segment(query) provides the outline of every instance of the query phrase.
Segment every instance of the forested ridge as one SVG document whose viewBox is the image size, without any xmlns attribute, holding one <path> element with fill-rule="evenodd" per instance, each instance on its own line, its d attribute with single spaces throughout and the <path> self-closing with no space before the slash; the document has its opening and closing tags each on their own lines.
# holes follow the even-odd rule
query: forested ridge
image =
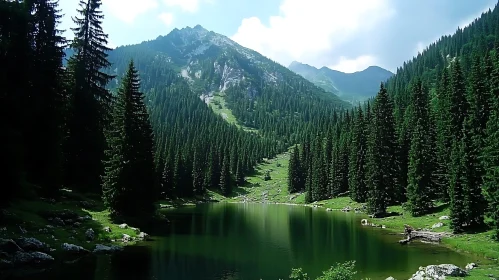
<svg viewBox="0 0 499 280">
<path fill-rule="evenodd" d="M 107 47 L 107 35 L 101 26 L 106 16 L 100 11 L 101 0 L 82 0 L 74 21 L 74 38 L 68 41 L 61 36 L 62 31 L 57 29 L 61 13 L 55 0 L 20 1 L 1 1 L 1 43 L 2 80 L 8 87 L 2 93 L 2 130 L 7 137 L 2 137 L 3 163 L 9 168 L 2 170 L 8 187 L 1 199 L 2 206 L 8 206 L 12 201 L 39 196 L 58 199 L 62 187 L 79 192 L 100 194 L 112 215 L 148 215 L 154 211 L 153 202 L 165 198 L 190 197 L 204 194 L 208 188 L 229 196 L 234 186 L 242 183 L 257 163 L 284 151 L 291 145 L 330 126 L 346 104 L 296 74 L 253 51 L 237 46 L 227 38 L 199 27 L 173 31 L 170 35 L 137 45 L 125 46 L 112 50 Z M 220 83 L 225 87 L 227 104 L 237 118 L 240 125 L 259 129 L 252 132 L 230 124 L 214 113 L 201 97 Z M 205 43 L 197 37 L 207 35 L 214 42 L 198 61 L 189 65 L 201 65 L 194 80 L 179 73 L 179 66 L 172 62 L 184 63 L 189 50 Z M 176 49 L 168 49 L 164 42 L 180 37 L 194 40 L 193 46 L 178 45 Z"/>
<path fill-rule="evenodd" d="M 458 29 L 453 36 L 444 36 L 397 70 L 396 75 L 380 86 L 377 96 L 372 100 L 340 115 L 337 122 L 328 129 L 312 135 L 295 148 L 290 160 L 288 185 L 290 192 L 306 191 L 306 201 L 310 202 L 348 194 L 354 201 L 367 203 L 368 212 L 376 216 L 386 216 L 387 206 L 401 204 L 414 216 L 420 216 L 431 212 L 437 202 L 449 202 L 451 226 L 455 232 L 481 228 L 488 225 L 498 230 L 495 238 L 499 238 L 499 145 L 497 140 L 499 135 L 499 10 L 497 6 L 463 29 Z"/>
</svg>

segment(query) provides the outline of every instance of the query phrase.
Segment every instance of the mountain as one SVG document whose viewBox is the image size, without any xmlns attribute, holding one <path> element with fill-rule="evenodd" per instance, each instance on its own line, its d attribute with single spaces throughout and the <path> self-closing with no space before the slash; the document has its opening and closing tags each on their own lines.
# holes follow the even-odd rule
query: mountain
<svg viewBox="0 0 499 280">
<path fill-rule="evenodd" d="M 371 66 L 362 71 L 351 73 L 345 73 L 324 67 L 318 69 L 312 66 L 295 61 L 293 61 L 288 68 L 296 73 L 300 75 L 327 91 L 335 94 L 344 100 L 354 103 L 365 100 L 375 95 L 379 88 L 380 83 L 386 81 L 395 74 L 378 66 Z"/>
<path fill-rule="evenodd" d="M 174 69 L 185 79 L 189 82 L 192 89 L 204 97 L 212 97 L 214 93 L 223 92 L 236 85 L 245 84 L 250 96 L 258 95 L 264 86 L 283 84 L 289 87 L 292 81 L 298 81 L 306 87 L 311 89 L 316 95 L 322 95 L 340 107 L 348 105 L 336 96 L 329 95 L 322 89 L 315 86 L 283 66 L 250 49 L 241 46 L 227 37 L 205 29 L 200 24 L 192 28 L 188 27 L 180 29 L 175 28 L 167 36 L 160 36 L 154 40 L 144 42 L 140 44 L 120 47 L 113 51 L 110 56 L 111 61 L 119 60 L 122 56 L 148 56 L 154 62 L 161 62 Z M 120 65 L 115 70 L 119 76 L 123 73 L 124 65 Z M 135 54 L 130 53 L 137 50 Z"/>
</svg>

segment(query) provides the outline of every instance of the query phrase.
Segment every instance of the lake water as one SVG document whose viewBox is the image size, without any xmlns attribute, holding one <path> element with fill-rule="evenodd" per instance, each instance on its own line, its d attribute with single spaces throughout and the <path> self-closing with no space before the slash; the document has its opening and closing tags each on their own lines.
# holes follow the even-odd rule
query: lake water
<svg viewBox="0 0 499 280">
<path fill-rule="evenodd" d="M 452 263 L 462 267 L 477 259 L 453 251 L 443 247 L 416 242 L 405 246 L 397 244 L 401 236 L 390 234 L 383 229 L 360 226 L 361 215 L 336 211 L 328 212 L 323 209 L 298 206 L 267 204 L 244 204 L 214 203 L 163 211 L 171 221 L 170 225 L 159 230 L 152 231 L 155 240 L 136 246 L 128 247 L 122 252 L 111 257 L 107 256 L 91 257 L 74 264 L 66 264 L 35 279 L 67 279 L 71 280 L 90 279 L 124 280 L 147 279 L 155 280 L 186 279 L 207 280 L 224 279 L 267 280 L 288 279 L 292 267 L 301 267 L 314 279 L 334 263 L 355 260 L 359 278 L 384 279 L 390 276 L 400 279 L 406 279 L 420 267 L 432 264 Z"/>
</svg>

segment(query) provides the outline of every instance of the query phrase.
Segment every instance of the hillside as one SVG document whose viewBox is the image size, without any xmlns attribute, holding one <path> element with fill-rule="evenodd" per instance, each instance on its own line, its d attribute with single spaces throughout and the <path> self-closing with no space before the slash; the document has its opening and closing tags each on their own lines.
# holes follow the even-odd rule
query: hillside
<svg viewBox="0 0 499 280">
<path fill-rule="evenodd" d="M 364 70 L 352 73 L 345 73 L 325 67 L 318 69 L 312 66 L 295 61 L 293 61 L 288 68 L 296 73 L 300 75 L 327 91 L 335 94 L 344 100 L 345 100 L 354 104 L 366 100 L 375 95 L 381 82 L 385 82 L 394 75 L 389 71 L 377 66 L 370 66 Z"/>
</svg>

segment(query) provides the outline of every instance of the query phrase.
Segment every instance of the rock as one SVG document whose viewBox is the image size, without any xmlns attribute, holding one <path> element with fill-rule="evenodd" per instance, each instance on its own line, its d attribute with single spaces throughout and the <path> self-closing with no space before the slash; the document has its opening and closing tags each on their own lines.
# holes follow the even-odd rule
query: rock
<svg viewBox="0 0 499 280">
<path fill-rule="evenodd" d="M 122 241 L 126 243 L 130 241 L 131 241 L 131 239 L 130 235 L 126 234 L 123 234 L 123 236 Z"/>
<path fill-rule="evenodd" d="M 397 280 L 395 278 L 390 276 L 391 277 L 389 277 L 384 280 Z"/>
<path fill-rule="evenodd" d="M 94 240 L 95 236 L 95 233 L 93 229 L 91 228 L 90 228 L 86 230 L 85 235 L 88 241 L 89 240 L 91 241 Z"/>
<path fill-rule="evenodd" d="M 441 220 L 449 220 L 450 219 L 449 216 L 442 216 L 438 219 Z"/>
<path fill-rule="evenodd" d="M 140 229 L 134 227 L 130 227 L 128 228 L 136 232 L 137 234 L 141 232 Z"/>
<path fill-rule="evenodd" d="M 332 209 L 331 208 L 327 208 L 326 211 L 332 211 Z"/>
<path fill-rule="evenodd" d="M 94 248 L 93 253 L 100 254 L 107 254 L 112 253 L 123 250 L 123 247 L 114 245 L 108 246 L 103 245 L 101 244 L 97 244 L 95 250 Z"/>
<path fill-rule="evenodd" d="M 92 220 L 92 217 L 88 215 L 84 216 L 81 216 L 76 219 L 81 222 Z"/>
<path fill-rule="evenodd" d="M 35 238 L 30 237 L 32 238 L 22 238 L 16 239 L 16 244 L 24 250 L 27 251 L 34 251 L 49 252 L 49 246 Z"/>
<path fill-rule="evenodd" d="M 129 226 L 125 223 L 121 224 L 119 226 L 120 229 L 127 229 L 128 227 Z"/>
<path fill-rule="evenodd" d="M 41 252 L 23 252 L 19 251 L 14 254 L 13 258 L 13 262 L 16 264 L 20 265 L 37 264 L 45 264 L 50 263 L 54 261 L 53 257 L 45 253 Z"/>
<path fill-rule="evenodd" d="M 368 225 L 368 220 L 366 219 L 362 219 L 361 221 L 361 225 Z"/>
<path fill-rule="evenodd" d="M 140 232 L 138 236 L 138 239 L 144 241 L 148 241 L 150 240 L 150 236 L 146 233 L 144 232 Z"/>
<path fill-rule="evenodd" d="M 59 217 L 56 217 L 52 219 L 52 223 L 56 224 L 54 225 L 65 226 L 65 222 Z"/>
<path fill-rule="evenodd" d="M 382 225 L 381 227 L 382 229 L 386 229 L 386 225 Z"/>
<path fill-rule="evenodd" d="M 432 227 L 432 229 L 439 228 L 445 225 L 441 222 L 438 223 L 434 224 Z"/>
<path fill-rule="evenodd" d="M 111 233 L 112 231 L 113 230 L 109 227 L 105 227 L 102 229 L 106 232 Z"/>
<path fill-rule="evenodd" d="M 479 266 L 475 263 L 470 263 L 466 265 L 465 269 L 467 270 L 471 270 Z"/>
<path fill-rule="evenodd" d="M 72 244 L 67 243 L 63 243 L 62 246 L 63 251 L 69 253 L 79 255 L 88 254 L 90 251 L 80 246 L 79 246 Z"/>
<path fill-rule="evenodd" d="M 4 252 L 10 254 L 12 254 L 19 251 L 23 251 L 23 249 L 15 242 L 11 239 L 1 239 L 0 237 L 0 252 Z"/>
<path fill-rule="evenodd" d="M 0 271 L 4 269 L 9 269 L 13 267 L 13 263 L 11 261 L 4 258 L 0 258 Z"/>
<path fill-rule="evenodd" d="M 80 222 L 74 222 L 73 225 L 73 227 L 78 228 L 82 225 L 81 224 Z"/>
<path fill-rule="evenodd" d="M 353 209 L 349 206 L 344 207 L 341 211 L 346 212 L 348 212 L 352 210 Z"/>
<path fill-rule="evenodd" d="M 466 271 L 452 264 L 443 264 L 439 265 L 432 265 L 425 267 L 427 268 L 422 267 L 408 280 L 416 280 L 437 279 L 444 279 L 448 276 L 455 277 L 463 277 L 467 275 Z"/>
</svg>

